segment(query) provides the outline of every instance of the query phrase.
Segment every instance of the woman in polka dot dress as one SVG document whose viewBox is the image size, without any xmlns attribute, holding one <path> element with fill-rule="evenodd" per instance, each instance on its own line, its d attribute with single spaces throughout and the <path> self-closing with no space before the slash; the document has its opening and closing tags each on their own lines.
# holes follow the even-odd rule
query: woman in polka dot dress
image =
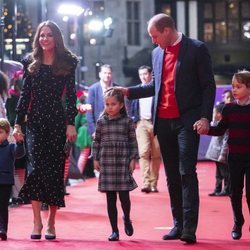
<svg viewBox="0 0 250 250">
<path fill-rule="evenodd" d="M 65 207 L 64 196 L 64 166 L 65 160 L 64 147 L 66 140 L 74 141 L 76 137 L 76 131 L 74 125 L 74 119 L 77 112 L 76 106 L 75 83 L 75 69 L 78 61 L 76 56 L 71 53 L 64 45 L 62 34 L 57 24 L 51 21 L 44 21 L 38 27 L 34 39 L 32 53 L 23 62 L 25 71 L 24 74 L 24 84 L 18 104 L 17 109 L 17 115 L 15 127 L 13 134 L 17 136 L 21 134 L 21 125 L 27 116 L 27 123 L 26 136 L 28 157 L 32 170 L 20 192 L 19 197 L 31 200 L 34 218 L 34 227 L 31 235 L 31 239 L 41 239 L 41 234 L 43 226 L 41 216 L 41 203 L 44 202 L 49 205 L 49 211 L 45 236 L 47 240 L 56 239 L 55 226 L 55 218 L 57 207 Z M 66 94 L 65 109 L 62 104 L 62 95 Z"/>
</svg>

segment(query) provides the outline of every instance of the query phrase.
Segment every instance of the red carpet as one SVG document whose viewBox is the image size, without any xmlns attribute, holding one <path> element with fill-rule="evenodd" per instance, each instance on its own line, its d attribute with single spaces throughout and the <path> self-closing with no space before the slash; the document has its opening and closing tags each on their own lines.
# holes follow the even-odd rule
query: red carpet
<svg viewBox="0 0 250 250">
<path fill-rule="evenodd" d="M 241 240 L 235 241 L 231 239 L 231 230 L 233 223 L 229 197 L 209 197 L 207 194 L 213 190 L 215 181 L 215 167 L 213 163 L 201 162 L 197 165 L 198 171 L 200 187 L 200 209 L 199 224 L 197 232 L 197 244 L 193 245 L 188 245 L 178 240 L 172 241 L 164 241 L 161 239 L 163 234 L 167 233 L 172 226 L 172 219 L 169 204 L 169 199 L 166 186 L 164 170 L 161 168 L 159 184 L 159 193 L 155 193 L 145 194 L 140 192 L 141 185 L 140 171 L 136 168 L 135 175 L 139 188 L 131 193 L 132 206 L 131 217 L 135 231 L 132 237 L 125 236 L 122 220 L 122 214 L 119 201 L 119 218 L 120 242 L 108 242 L 107 238 L 111 232 L 106 210 L 106 204 L 105 195 L 97 192 L 97 181 L 95 178 L 67 188 L 70 195 L 66 197 L 66 203 L 67 207 L 59 210 L 56 224 L 57 240 L 48 242 L 43 238 L 39 241 L 32 241 L 29 239 L 32 228 L 32 216 L 31 205 L 25 205 L 15 208 L 10 208 L 10 219 L 8 237 L 8 241 L 4 242 L 0 240 L 0 250 L 11 249 L 29 250 L 40 249 L 52 250 L 61 249 L 103 249 L 117 250 L 122 249 L 144 250 L 149 249 L 166 249 L 171 250 L 194 249 L 205 250 L 203 249 L 218 250 L 237 250 L 250 249 L 249 215 L 246 207 L 245 196 L 244 199 L 244 206 L 245 224 L 243 228 L 243 235 Z M 42 212 L 45 217 L 46 212 Z"/>
</svg>

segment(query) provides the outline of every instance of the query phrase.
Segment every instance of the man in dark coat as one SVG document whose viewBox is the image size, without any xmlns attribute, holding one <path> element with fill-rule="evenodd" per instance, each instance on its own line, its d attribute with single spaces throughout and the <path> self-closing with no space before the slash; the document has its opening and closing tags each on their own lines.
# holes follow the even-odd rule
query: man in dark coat
<svg viewBox="0 0 250 250">
<path fill-rule="evenodd" d="M 162 237 L 165 240 L 170 240 L 179 239 L 188 243 L 196 243 L 196 232 L 198 223 L 199 205 L 199 201 L 198 180 L 196 170 L 197 158 L 199 143 L 199 137 L 193 129 L 193 125 L 197 120 L 200 127 L 196 128 L 200 131 L 208 131 L 209 123 L 211 119 L 215 96 L 215 83 L 212 68 L 211 58 L 207 48 L 204 43 L 198 40 L 191 39 L 176 30 L 174 21 L 171 17 L 165 14 L 157 14 L 151 18 L 148 24 L 148 31 L 153 43 L 159 45 L 153 50 L 152 61 L 154 76 L 154 80 L 152 84 L 146 86 L 140 87 L 123 88 L 123 92 L 131 99 L 151 96 L 155 95 L 154 102 L 154 114 L 153 118 L 154 130 L 158 138 L 166 174 L 174 226 L 170 232 Z"/>
</svg>

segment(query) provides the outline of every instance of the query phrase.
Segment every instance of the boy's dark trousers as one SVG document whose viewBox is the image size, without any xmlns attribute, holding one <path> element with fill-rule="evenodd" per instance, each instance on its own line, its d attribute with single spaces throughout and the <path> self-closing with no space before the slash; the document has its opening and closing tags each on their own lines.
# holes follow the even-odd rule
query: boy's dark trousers
<svg viewBox="0 0 250 250">
<path fill-rule="evenodd" d="M 242 200 L 244 185 L 244 180 L 245 182 L 245 187 L 246 197 L 249 213 L 250 211 L 250 161 L 229 160 L 230 182 L 230 194 L 232 209 L 233 209 L 234 221 L 235 225 L 240 226 L 244 225 L 244 218 L 242 210 Z"/>
<path fill-rule="evenodd" d="M 11 195 L 12 185 L 4 185 L 0 184 L 0 231 L 3 231 L 7 232 L 8 228 L 8 208 L 10 196 Z"/>
<path fill-rule="evenodd" d="M 219 192 L 226 191 L 224 192 L 229 193 L 229 169 L 228 164 L 219 162 L 215 162 L 216 164 L 216 179 L 215 192 L 217 193 L 221 193 Z M 222 183 L 224 179 L 224 188 L 222 191 Z"/>
</svg>

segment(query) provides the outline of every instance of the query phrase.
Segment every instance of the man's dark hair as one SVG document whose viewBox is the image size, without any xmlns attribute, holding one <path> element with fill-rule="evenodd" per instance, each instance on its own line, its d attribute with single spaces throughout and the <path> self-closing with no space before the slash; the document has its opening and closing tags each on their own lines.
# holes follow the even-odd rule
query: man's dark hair
<svg viewBox="0 0 250 250">
<path fill-rule="evenodd" d="M 143 69 L 147 69 L 147 70 L 150 74 L 152 72 L 152 68 L 150 66 L 146 65 L 143 65 L 139 67 L 138 70 L 138 71 Z"/>
</svg>

